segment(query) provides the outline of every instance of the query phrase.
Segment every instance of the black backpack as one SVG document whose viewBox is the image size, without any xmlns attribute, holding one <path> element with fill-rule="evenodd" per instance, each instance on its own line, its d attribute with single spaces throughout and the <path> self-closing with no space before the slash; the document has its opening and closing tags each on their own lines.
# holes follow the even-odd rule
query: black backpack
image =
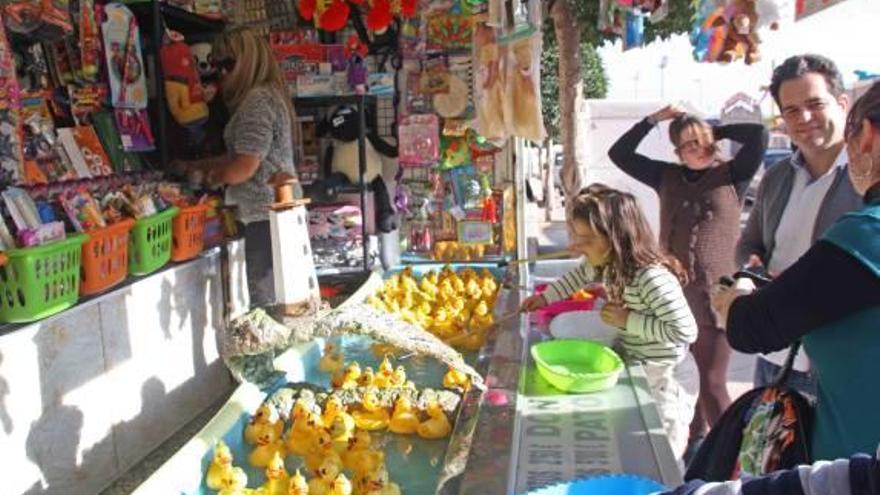
<svg viewBox="0 0 880 495">
<path fill-rule="evenodd" d="M 793 343 L 782 370 L 771 385 L 754 389 L 743 395 L 730 406 L 719 419 L 697 451 L 684 476 L 685 481 L 696 479 L 719 482 L 739 479 L 742 474 L 763 475 L 781 469 L 789 469 L 801 464 L 809 464 L 811 460 L 809 449 L 809 435 L 812 429 L 814 411 L 812 403 L 797 391 L 784 385 L 791 370 L 801 342 Z"/>
</svg>

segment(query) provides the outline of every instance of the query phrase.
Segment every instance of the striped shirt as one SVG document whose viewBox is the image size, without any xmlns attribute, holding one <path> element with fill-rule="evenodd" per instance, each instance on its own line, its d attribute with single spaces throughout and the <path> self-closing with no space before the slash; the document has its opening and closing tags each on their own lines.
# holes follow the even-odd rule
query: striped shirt
<svg viewBox="0 0 880 495">
<path fill-rule="evenodd" d="M 622 344 L 630 359 L 642 361 L 678 361 L 686 355 L 689 345 L 695 341 L 697 336 L 697 326 L 678 280 L 671 272 L 661 265 L 651 265 L 637 271 L 632 281 L 624 287 L 623 302 L 629 313 L 625 327 L 620 335 Z M 573 293 L 589 284 L 596 282 L 596 271 L 589 263 L 585 262 L 547 287 L 543 294 L 548 304 L 568 298 Z"/>
</svg>

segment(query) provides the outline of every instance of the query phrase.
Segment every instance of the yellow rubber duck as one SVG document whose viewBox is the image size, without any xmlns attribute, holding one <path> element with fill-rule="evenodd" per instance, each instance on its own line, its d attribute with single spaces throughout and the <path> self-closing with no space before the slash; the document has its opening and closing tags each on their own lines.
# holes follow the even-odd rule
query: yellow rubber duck
<svg viewBox="0 0 880 495">
<path fill-rule="evenodd" d="M 341 454 L 343 465 L 346 469 L 353 470 L 356 466 L 364 464 L 364 460 L 368 457 L 364 454 L 371 452 L 370 448 L 372 441 L 370 434 L 365 430 L 358 429 L 350 439 L 346 451 Z"/>
<path fill-rule="evenodd" d="M 417 430 L 418 435 L 423 438 L 430 439 L 437 439 L 446 437 L 451 433 L 452 427 L 445 413 L 437 402 L 433 400 L 428 403 L 426 409 L 429 419 L 421 423 Z"/>
<path fill-rule="evenodd" d="M 470 333 L 455 341 L 455 347 L 469 351 L 477 351 L 481 349 L 485 342 L 486 336 L 486 331 L 483 329 L 477 329 L 470 332 Z"/>
<path fill-rule="evenodd" d="M 395 403 L 394 411 L 390 420 L 388 428 L 392 432 L 400 434 L 411 434 L 416 433 L 420 425 L 420 421 L 416 413 L 410 400 L 404 396 L 399 396 Z"/>
<path fill-rule="evenodd" d="M 274 407 L 267 403 L 263 403 L 258 408 L 255 414 L 249 422 L 244 431 L 244 437 L 246 442 L 252 445 L 256 444 L 258 438 L 262 436 L 264 429 L 269 428 L 273 430 L 277 439 L 283 434 L 284 424 Z"/>
<path fill-rule="evenodd" d="M 389 388 L 392 384 L 394 369 L 388 357 L 386 355 L 379 366 L 373 382 L 374 386 L 380 389 Z"/>
<path fill-rule="evenodd" d="M 255 467 L 264 468 L 268 466 L 273 456 L 277 453 L 283 457 L 285 453 L 285 446 L 272 429 L 266 428 L 257 440 L 257 444 L 250 454 L 248 458 L 249 463 Z"/>
<path fill-rule="evenodd" d="M 470 329 L 475 330 L 485 330 L 492 326 L 493 322 L 493 318 L 486 302 L 481 300 L 474 308 L 469 325 Z"/>
<path fill-rule="evenodd" d="M 349 389 L 357 387 L 357 381 L 362 372 L 360 366 L 357 362 L 352 362 L 343 370 L 332 378 L 331 383 L 332 387 L 339 389 Z"/>
<path fill-rule="evenodd" d="M 401 491 L 398 485 L 390 480 L 386 467 L 384 465 L 371 472 L 365 474 L 361 480 L 360 489 L 359 493 L 369 495 L 400 495 Z"/>
<path fill-rule="evenodd" d="M 449 367 L 447 372 L 444 376 L 442 382 L 444 387 L 450 389 L 460 389 L 467 390 L 470 385 L 470 380 L 468 376 L 461 371 L 451 367 Z"/>
<path fill-rule="evenodd" d="M 399 365 L 394 371 L 391 381 L 391 387 L 398 388 L 402 387 L 406 384 L 407 380 L 407 375 L 404 366 Z"/>
<path fill-rule="evenodd" d="M 360 409 L 353 412 L 352 416 L 357 427 L 369 431 L 373 431 L 386 429 L 390 418 L 388 411 L 383 408 L 379 403 L 374 390 L 368 389 L 363 395 Z"/>
<path fill-rule="evenodd" d="M 313 446 L 316 435 L 322 424 L 321 418 L 314 412 L 310 410 L 306 410 L 300 417 L 295 418 L 291 428 L 288 432 L 285 444 L 287 451 L 293 455 L 304 456 L 310 452 Z"/>
<path fill-rule="evenodd" d="M 363 370 L 360 376 L 357 380 L 358 387 L 369 387 L 373 385 L 375 380 L 375 373 L 371 367 L 367 366 Z"/>
<path fill-rule="evenodd" d="M 243 469 L 239 467 L 234 467 L 224 475 L 221 481 L 221 486 L 218 491 L 218 495 L 248 495 L 253 493 L 253 490 L 247 488 L 247 476 Z"/>
<path fill-rule="evenodd" d="M 366 301 L 368 305 L 378 310 L 387 312 L 387 307 L 382 299 L 374 294 L 367 297 Z"/>
<path fill-rule="evenodd" d="M 290 482 L 289 482 L 287 495 L 309 495 L 309 487 L 307 482 L 305 478 L 301 473 L 298 468 L 290 478 Z"/>
<path fill-rule="evenodd" d="M 309 495 L 327 495 L 331 490 L 334 481 L 341 471 L 340 466 L 331 459 L 327 459 L 326 461 L 321 463 L 315 471 L 314 477 L 308 483 Z"/>
<path fill-rule="evenodd" d="M 330 490 L 327 495 L 350 495 L 353 493 L 353 489 L 352 484 L 344 474 L 339 474 L 335 479 Z"/>
<path fill-rule="evenodd" d="M 308 472 L 316 474 L 319 468 L 326 462 L 332 462 L 339 466 L 342 466 L 342 461 L 340 455 L 335 451 L 333 440 L 329 432 L 321 428 L 316 435 L 314 443 L 311 449 L 304 459 L 304 463 Z"/>
<path fill-rule="evenodd" d="M 257 490 L 262 495 L 286 495 L 288 491 L 288 487 L 290 480 L 288 472 L 286 471 L 283 458 L 279 452 L 275 452 L 268 465 L 265 470 L 266 482 Z"/>
<path fill-rule="evenodd" d="M 353 418 L 346 413 L 341 413 L 335 417 L 328 430 L 333 442 L 335 451 L 340 454 L 347 449 L 349 440 L 353 436 L 355 429 L 355 424 Z"/>
<path fill-rule="evenodd" d="M 450 317 L 449 313 L 443 307 L 439 307 L 436 311 L 432 321 L 432 325 L 429 329 L 432 333 L 441 338 L 453 335 L 456 329 L 455 322 Z"/>
<path fill-rule="evenodd" d="M 213 490 L 219 490 L 223 487 L 224 481 L 233 469 L 233 457 L 229 448 L 221 439 L 214 448 L 214 455 L 206 475 L 206 485 Z"/>
<path fill-rule="evenodd" d="M 350 417 L 345 411 L 345 408 L 339 396 L 332 394 L 326 399 L 324 406 L 324 410 L 321 416 L 322 424 L 326 427 L 332 424 L 337 415 L 343 414 Z"/>
<path fill-rule="evenodd" d="M 336 372 L 344 366 L 344 355 L 340 352 L 338 352 L 336 347 L 333 343 L 328 341 L 325 345 L 323 354 L 318 365 L 320 371 L 331 374 Z"/>
</svg>

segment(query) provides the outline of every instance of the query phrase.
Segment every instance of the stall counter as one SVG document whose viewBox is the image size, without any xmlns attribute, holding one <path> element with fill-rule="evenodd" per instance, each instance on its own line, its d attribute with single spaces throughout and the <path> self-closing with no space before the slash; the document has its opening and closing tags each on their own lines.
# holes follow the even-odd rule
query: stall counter
<svg viewBox="0 0 880 495">
<path fill-rule="evenodd" d="M 669 487 L 681 483 L 681 471 L 666 437 L 642 367 L 637 364 L 627 365 L 615 387 L 602 392 L 589 394 L 564 394 L 554 389 L 537 374 L 529 349 L 531 344 L 548 338 L 546 330 L 524 317 L 502 325 L 496 337 L 489 361 L 487 382 L 491 386 L 482 401 L 470 453 L 458 494 L 523 494 L 537 488 L 586 476 L 623 473 L 650 478 Z M 538 262 L 520 277 L 520 286 L 526 287 L 558 277 L 578 262 Z M 511 290 L 504 292 L 498 306 L 504 311 L 515 308 L 530 291 Z"/>
</svg>

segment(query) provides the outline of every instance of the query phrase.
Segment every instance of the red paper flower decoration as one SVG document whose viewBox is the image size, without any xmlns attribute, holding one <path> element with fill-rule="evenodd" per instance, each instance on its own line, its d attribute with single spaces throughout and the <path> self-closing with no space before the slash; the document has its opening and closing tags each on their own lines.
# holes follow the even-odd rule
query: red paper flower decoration
<svg viewBox="0 0 880 495">
<path fill-rule="evenodd" d="M 373 0 L 372 7 L 368 13 L 366 22 L 367 28 L 373 31 L 384 31 L 391 23 L 392 19 L 391 4 L 389 0 Z"/>
<path fill-rule="evenodd" d="M 414 16 L 416 12 L 417 2 L 419 0 L 400 0 L 400 12 L 401 16 L 406 18 L 410 18 Z"/>
<path fill-rule="evenodd" d="M 350 8 L 344 0 L 333 0 L 327 9 L 319 16 L 318 27 L 326 31 L 338 31 L 344 28 L 347 23 L 350 11 Z"/>
<path fill-rule="evenodd" d="M 301 0 L 298 4 L 298 9 L 301 16 L 304 20 L 309 21 L 313 19 L 315 13 L 316 7 L 316 0 Z"/>
</svg>

